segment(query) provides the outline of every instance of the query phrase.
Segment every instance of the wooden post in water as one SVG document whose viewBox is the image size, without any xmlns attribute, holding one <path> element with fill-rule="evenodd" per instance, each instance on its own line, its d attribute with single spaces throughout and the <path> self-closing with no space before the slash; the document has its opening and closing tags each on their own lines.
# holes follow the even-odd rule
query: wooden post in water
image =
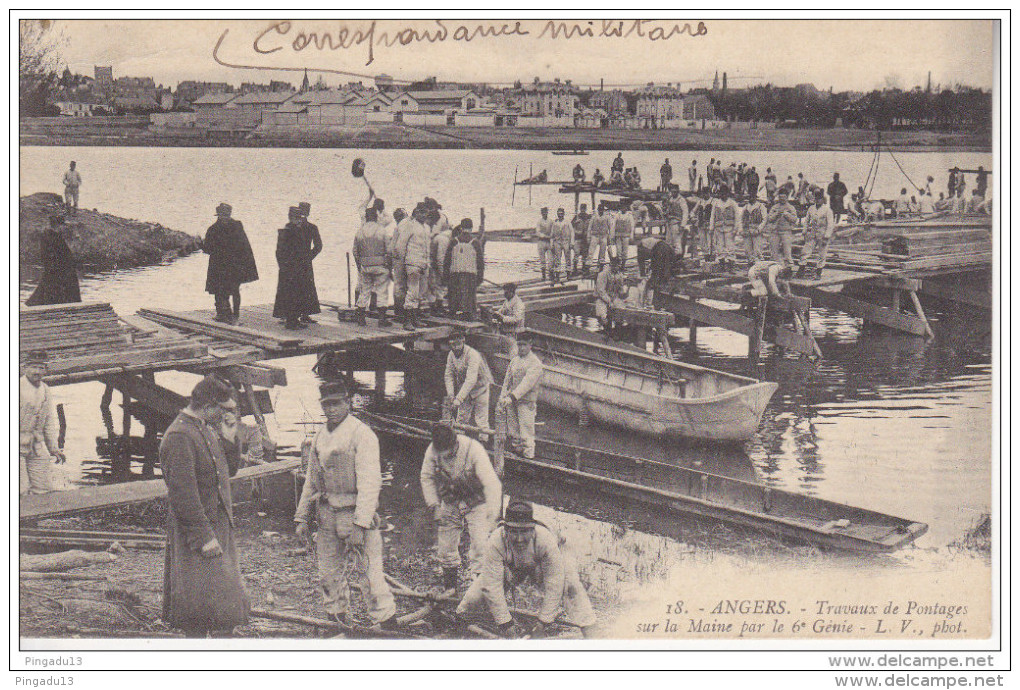
<svg viewBox="0 0 1020 690">
<path fill-rule="evenodd" d="M 901 308 L 901 294 L 900 290 L 896 288 L 892 288 L 892 302 L 891 306 L 893 311 L 900 314 Z"/>
<path fill-rule="evenodd" d="M 532 203 L 532 185 L 531 183 L 534 177 L 533 167 L 533 163 L 529 163 L 529 182 L 528 187 L 529 203 L 529 207 Z"/>
<path fill-rule="evenodd" d="M 130 473 L 131 451 L 131 397 L 126 393 L 122 393 L 122 429 L 121 442 L 118 449 L 112 454 L 111 467 L 112 477 L 127 477 Z"/>
<path fill-rule="evenodd" d="M 765 321 L 767 306 L 767 298 L 762 297 L 756 299 L 753 305 L 752 310 L 755 326 L 749 337 L 749 350 L 748 355 L 749 367 L 753 375 L 759 363 L 759 359 L 764 332 Z"/>
<path fill-rule="evenodd" d="M 480 212 L 479 235 L 483 234 L 485 230 L 485 208 L 481 206 Z"/>
<path fill-rule="evenodd" d="M 688 343 L 689 347 L 692 351 L 696 351 L 697 347 L 697 322 L 691 318 L 689 321 L 689 338 Z"/>
<path fill-rule="evenodd" d="M 385 402 L 385 388 L 387 371 L 383 369 L 376 369 L 375 375 L 374 400 L 376 404 L 381 404 Z"/>
</svg>

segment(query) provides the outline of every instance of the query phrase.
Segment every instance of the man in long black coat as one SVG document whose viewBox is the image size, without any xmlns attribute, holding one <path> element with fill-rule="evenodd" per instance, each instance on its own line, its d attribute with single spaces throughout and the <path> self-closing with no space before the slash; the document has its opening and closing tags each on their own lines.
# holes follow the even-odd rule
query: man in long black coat
<svg viewBox="0 0 1020 690">
<path fill-rule="evenodd" d="M 231 631 L 235 626 L 247 624 L 250 602 L 240 575 L 236 545 L 234 540 L 230 478 L 238 469 L 229 467 L 216 430 L 225 411 L 237 411 L 231 386 L 210 375 L 195 385 L 188 404 L 164 433 L 159 452 L 162 472 L 168 491 L 167 541 L 163 596 L 163 620 L 170 626 L 183 629 L 188 637 L 204 637 L 212 631 Z"/>
<path fill-rule="evenodd" d="M 206 285 L 206 291 L 214 295 L 216 314 L 215 320 L 230 323 L 237 323 L 240 310 L 240 285 L 258 280 L 258 271 L 250 244 L 241 222 L 231 218 L 232 207 L 224 202 L 216 207 L 217 221 L 208 229 L 203 245 L 203 251 L 209 255 L 209 260 Z M 233 307 L 229 304 L 232 297 Z"/>
<path fill-rule="evenodd" d="M 305 226 L 299 207 L 291 207 L 289 211 L 289 222 L 279 231 L 276 255 L 279 268 L 278 284 L 274 306 L 273 316 L 286 320 L 285 328 L 290 329 L 307 328 L 306 324 L 301 322 L 302 316 L 309 322 L 308 315 L 321 312 L 315 285 L 312 261 L 322 249 L 322 243 L 317 231 L 313 233 Z"/>
<path fill-rule="evenodd" d="M 27 306 L 45 305 L 75 302 L 81 302 L 75 259 L 62 233 L 65 227 L 64 216 L 54 215 L 50 217 L 49 228 L 40 235 L 40 257 L 42 265 L 42 276 L 36 289 L 26 302 Z"/>
</svg>

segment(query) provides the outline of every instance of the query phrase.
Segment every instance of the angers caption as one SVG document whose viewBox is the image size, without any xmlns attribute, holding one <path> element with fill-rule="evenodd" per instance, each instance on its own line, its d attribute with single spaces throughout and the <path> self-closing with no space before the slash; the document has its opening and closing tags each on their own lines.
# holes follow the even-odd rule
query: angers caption
<svg viewBox="0 0 1020 690">
<path fill-rule="evenodd" d="M 851 603 L 819 599 L 807 604 L 792 603 L 788 600 L 758 599 L 721 599 L 704 606 L 684 600 L 678 600 L 665 604 L 662 618 L 638 621 L 635 631 L 638 635 L 685 635 L 721 637 L 793 637 L 802 636 L 845 637 L 949 638 L 967 635 L 968 606 L 936 601 L 888 600 L 881 603 Z"/>
</svg>

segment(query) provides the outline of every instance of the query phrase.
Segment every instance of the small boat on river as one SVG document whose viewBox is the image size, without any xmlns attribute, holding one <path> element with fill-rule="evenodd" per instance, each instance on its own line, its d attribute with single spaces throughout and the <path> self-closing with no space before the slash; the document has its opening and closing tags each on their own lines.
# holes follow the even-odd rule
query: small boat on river
<svg viewBox="0 0 1020 690">
<path fill-rule="evenodd" d="M 551 151 L 553 155 L 568 156 L 572 156 L 589 155 L 589 151 L 576 149 L 574 150 Z"/>
<path fill-rule="evenodd" d="M 599 335 L 536 313 L 528 313 L 526 325 L 535 336 L 533 349 L 546 367 L 538 399 L 551 407 L 580 415 L 583 411 L 597 422 L 647 434 L 703 440 L 730 442 L 747 440 L 755 433 L 769 400 L 778 388 L 777 384 L 684 363 L 655 355 L 635 347 L 611 341 L 602 341 Z M 502 379 L 510 360 L 499 335 L 471 334 L 468 339 L 487 359 L 494 374 Z"/>
<path fill-rule="evenodd" d="M 585 493 L 593 491 L 618 499 L 627 499 L 657 508 L 725 522 L 828 548 L 864 552 L 889 552 L 903 547 L 927 532 L 927 524 L 805 495 L 661 462 L 641 459 L 590 448 L 559 443 L 539 438 L 536 443 L 536 457 L 530 460 L 508 451 L 503 455 L 507 470 L 540 480 L 582 487 Z M 398 438 L 406 450 L 406 438 L 428 443 L 431 421 L 360 411 L 359 415 L 382 436 Z"/>
</svg>

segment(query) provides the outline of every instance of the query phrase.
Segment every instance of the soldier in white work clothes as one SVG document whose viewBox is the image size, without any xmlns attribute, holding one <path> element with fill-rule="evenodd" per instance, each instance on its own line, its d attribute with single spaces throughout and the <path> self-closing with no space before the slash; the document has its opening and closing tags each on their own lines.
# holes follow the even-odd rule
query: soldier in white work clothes
<svg viewBox="0 0 1020 690">
<path fill-rule="evenodd" d="M 477 441 L 467 436 L 455 433 L 452 427 L 438 423 L 432 430 L 432 441 L 424 455 L 420 477 L 421 486 L 426 503 L 433 511 L 438 528 L 437 543 L 437 557 L 443 569 L 443 589 L 447 591 L 455 590 L 458 584 L 458 573 L 461 563 L 459 548 L 463 532 L 467 529 L 470 540 L 468 558 L 470 571 L 474 576 L 478 573 L 484 546 L 495 524 L 499 512 L 502 493 L 500 481 L 483 446 Z"/>
<path fill-rule="evenodd" d="M 327 612 L 333 620 L 347 620 L 350 603 L 349 589 L 351 585 L 359 589 L 371 619 L 384 629 L 393 630 L 396 626 L 394 597 L 385 580 L 379 519 L 376 513 L 382 481 L 378 438 L 370 428 L 352 415 L 349 394 L 343 383 L 335 382 L 320 385 L 320 402 L 327 420 L 313 440 L 303 492 L 295 514 L 296 532 L 300 538 L 308 538 L 312 518 L 317 517 L 319 526 L 316 541 L 319 574 Z"/>
</svg>

